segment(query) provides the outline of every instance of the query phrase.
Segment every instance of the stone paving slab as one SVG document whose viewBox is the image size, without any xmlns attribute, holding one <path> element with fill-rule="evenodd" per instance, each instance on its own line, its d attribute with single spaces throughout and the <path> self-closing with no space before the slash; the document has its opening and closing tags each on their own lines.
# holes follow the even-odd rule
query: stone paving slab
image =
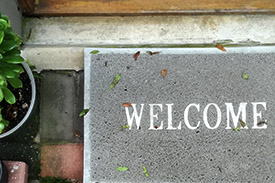
<svg viewBox="0 0 275 183">
<path fill-rule="evenodd" d="M 40 117 L 40 138 L 42 143 L 50 143 L 69 142 L 83 142 L 83 118 L 81 118 L 77 115 L 83 110 L 83 72 L 67 71 L 45 71 L 41 73 L 44 77 L 41 81 L 41 88 Z M 82 137 L 75 136 L 75 130 Z"/>
<path fill-rule="evenodd" d="M 275 79 L 275 47 L 250 47 L 248 48 L 231 48 L 224 52 L 217 49 L 111 49 L 90 48 L 85 50 L 85 108 L 91 108 L 90 112 L 85 116 L 84 182 L 188 182 L 274 182 L 275 162 L 275 129 L 274 125 Z M 134 119 L 131 129 L 121 130 L 121 126 L 128 124 L 127 113 L 131 116 L 135 108 L 140 112 L 142 109 L 144 103 L 139 129 Z M 108 88 L 117 74 L 121 74 L 121 79 L 113 89 Z M 235 127 L 240 126 L 239 119 L 245 120 L 246 128 L 242 128 L 238 131 L 232 131 Z M 246 108 L 238 117 L 237 112 L 241 103 L 247 103 Z M 254 129 L 260 121 L 267 120 L 268 125 L 263 124 L 260 128 L 265 129 Z M 126 172 L 120 172 L 115 169 L 120 166 L 125 166 L 129 168 Z M 128 102 L 136 104 L 129 108 L 122 107 L 122 104 Z M 160 51 L 160 54 L 148 55 L 145 51 Z M 167 74 L 164 79 L 159 72 L 167 68 Z M 143 166 L 146 166 L 150 177 L 146 177 L 143 171 Z M 133 57 L 137 51 L 141 53 L 135 62 Z M 233 111 L 228 108 L 225 103 L 231 103 Z M 89 54 L 93 50 L 98 50 L 99 54 Z M 230 115 L 235 116 L 236 125 L 232 124 L 233 119 Z M 243 78 L 243 71 L 248 75 L 248 79 Z M 187 106 L 193 103 L 190 110 L 186 110 Z M 160 104 L 152 107 L 148 104 Z M 172 119 L 169 126 L 168 119 Z M 196 128 L 199 120 L 201 124 Z M 252 102 L 262 102 L 257 104 Z"/>
<path fill-rule="evenodd" d="M 82 181 L 83 177 L 83 144 L 63 144 L 59 145 L 43 145 L 41 151 L 41 176 L 43 177 L 48 176 L 55 177 L 59 177 L 67 179 L 76 179 L 80 181 Z"/>
</svg>

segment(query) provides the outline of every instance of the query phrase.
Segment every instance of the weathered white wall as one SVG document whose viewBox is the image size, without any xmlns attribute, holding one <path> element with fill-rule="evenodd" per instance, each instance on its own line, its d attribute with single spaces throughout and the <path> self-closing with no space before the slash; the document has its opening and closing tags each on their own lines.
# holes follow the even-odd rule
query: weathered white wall
<svg viewBox="0 0 275 183">
<path fill-rule="evenodd" d="M 143 46 L 167 46 L 176 47 L 195 45 L 199 46 L 206 45 L 213 45 L 218 42 L 236 46 L 249 45 L 271 45 L 275 43 L 275 15 L 219 15 L 179 16 L 140 16 L 108 17 L 97 16 L 89 17 L 78 17 L 34 18 L 25 19 L 23 29 L 23 33 L 25 40 L 25 46 L 24 53 L 25 57 L 30 59 L 39 69 L 83 69 L 83 48 L 94 46 L 108 47 Z"/>
</svg>

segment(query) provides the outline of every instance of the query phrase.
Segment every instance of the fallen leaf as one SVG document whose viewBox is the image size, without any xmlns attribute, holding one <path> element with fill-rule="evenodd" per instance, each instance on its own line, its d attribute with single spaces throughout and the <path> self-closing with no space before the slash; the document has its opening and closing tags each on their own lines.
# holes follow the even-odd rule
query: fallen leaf
<svg viewBox="0 0 275 183">
<path fill-rule="evenodd" d="M 74 136 L 79 138 L 82 137 L 82 136 L 78 130 L 75 130 L 74 132 Z"/>
<path fill-rule="evenodd" d="M 226 51 L 226 50 L 219 42 L 218 44 L 217 42 L 216 47 L 222 51 Z"/>
<path fill-rule="evenodd" d="M 244 72 L 242 74 L 242 78 L 246 80 L 248 79 L 248 75 Z"/>
<path fill-rule="evenodd" d="M 154 52 L 148 51 L 146 51 L 147 54 L 152 55 L 153 53 Z"/>
<path fill-rule="evenodd" d="M 140 51 L 139 51 L 134 54 L 134 58 L 136 61 L 139 55 L 140 55 Z"/>
<path fill-rule="evenodd" d="M 246 125 L 246 124 L 243 120 L 239 119 L 241 126 L 242 127 L 244 128 Z"/>
<path fill-rule="evenodd" d="M 36 67 L 35 66 L 31 64 L 29 59 L 26 60 L 28 61 L 26 61 L 32 71 L 36 69 Z"/>
<path fill-rule="evenodd" d="M 112 84 L 111 82 L 110 89 L 111 89 L 115 87 L 119 81 L 120 80 L 121 74 L 117 74 L 114 78 Z"/>
<path fill-rule="evenodd" d="M 29 40 L 31 36 L 32 32 L 32 29 L 30 28 L 27 38 L 27 40 Z"/>
<path fill-rule="evenodd" d="M 258 122 L 257 126 L 265 124 L 267 125 L 267 122 L 265 121 L 261 121 L 259 122 Z"/>
<path fill-rule="evenodd" d="M 146 177 L 149 177 L 149 175 L 146 167 L 144 165 L 143 167 L 143 171 Z"/>
<path fill-rule="evenodd" d="M 121 128 L 122 132 L 125 128 L 128 128 L 129 130 L 130 126 L 128 125 L 123 125 Z"/>
<path fill-rule="evenodd" d="M 159 54 L 161 52 L 156 52 L 146 51 L 146 53 L 150 55 Z"/>
<path fill-rule="evenodd" d="M 45 78 L 44 77 L 43 75 L 33 72 L 33 74 L 34 78 L 41 79 Z"/>
<path fill-rule="evenodd" d="M 165 78 L 167 74 L 167 69 L 163 69 L 161 72 L 162 77 Z"/>
<path fill-rule="evenodd" d="M 129 103 L 123 103 L 122 106 L 125 107 L 131 107 L 132 105 L 132 104 L 128 102 Z"/>
<path fill-rule="evenodd" d="M 129 170 L 128 169 L 128 167 L 117 167 L 116 170 L 122 172 Z"/>
<path fill-rule="evenodd" d="M 80 117 L 84 116 L 89 112 L 90 108 L 89 109 L 85 109 L 79 114 L 79 118 Z"/>
<path fill-rule="evenodd" d="M 239 126 L 237 127 L 232 130 L 237 131 L 242 127 Z"/>
<path fill-rule="evenodd" d="M 98 50 L 94 50 L 89 53 L 91 54 L 96 54 L 100 52 Z"/>
</svg>

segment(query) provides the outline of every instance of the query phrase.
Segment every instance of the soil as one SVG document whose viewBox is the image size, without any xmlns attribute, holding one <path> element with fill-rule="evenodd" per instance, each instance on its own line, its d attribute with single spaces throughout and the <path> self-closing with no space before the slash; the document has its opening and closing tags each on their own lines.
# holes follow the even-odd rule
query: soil
<svg viewBox="0 0 275 183">
<path fill-rule="evenodd" d="M 2 118 L 9 121 L 9 126 L 4 129 L 3 133 L 8 131 L 16 126 L 23 119 L 27 112 L 29 108 L 31 100 L 32 93 L 31 88 L 31 83 L 27 73 L 26 72 L 21 73 L 19 78 L 22 82 L 23 83 L 23 87 L 21 88 L 15 89 L 9 85 L 8 86 L 8 87 L 15 96 L 16 100 L 16 104 L 11 104 L 7 103 L 4 99 L 1 103 L 2 111 Z"/>
</svg>

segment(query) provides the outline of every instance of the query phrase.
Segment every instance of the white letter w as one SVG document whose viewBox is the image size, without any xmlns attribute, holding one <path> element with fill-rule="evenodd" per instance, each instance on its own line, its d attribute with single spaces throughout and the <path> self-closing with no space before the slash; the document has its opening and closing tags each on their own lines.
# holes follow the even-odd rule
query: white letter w
<svg viewBox="0 0 275 183">
<path fill-rule="evenodd" d="M 129 129 L 131 129 L 133 122 L 133 121 L 135 117 L 137 129 L 139 129 L 140 125 L 140 123 L 142 115 L 144 104 L 141 104 L 141 108 L 139 116 L 137 113 L 136 104 L 132 104 L 133 112 L 132 117 L 130 117 L 129 111 L 129 107 L 126 107 L 126 112 L 127 120 L 129 127 Z"/>
</svg>

